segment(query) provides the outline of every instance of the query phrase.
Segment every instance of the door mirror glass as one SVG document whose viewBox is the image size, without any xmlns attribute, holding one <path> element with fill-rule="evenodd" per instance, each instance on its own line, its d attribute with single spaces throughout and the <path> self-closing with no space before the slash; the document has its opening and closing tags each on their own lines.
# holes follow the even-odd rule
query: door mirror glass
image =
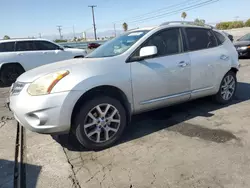
<svg viewBox="0 0 250 188">
<path fill-rule="evenodd" d="M 144 58 L 152 56 L 157 55 L 157 53 L 158 51 L 156 46 L 147 46 L 140 49 L 140 55 L 139 53 L 140 58 Z"/>
</svg>

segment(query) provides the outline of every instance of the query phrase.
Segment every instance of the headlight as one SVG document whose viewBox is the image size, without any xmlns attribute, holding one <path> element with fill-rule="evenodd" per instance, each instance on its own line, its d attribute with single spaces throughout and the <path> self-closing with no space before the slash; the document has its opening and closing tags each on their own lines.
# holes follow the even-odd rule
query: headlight
<svg viewBox="0 0 250 188">
<path fill-rule="evenodd" d="M 51 93 L 52 90 L 55 85 L 63 78 L 69 74 L 69 71 L 57 71 L 59 72 L 52 73 L 41 77 L 36 80 L 32 83 L 30 85 L 27 90 L 30 95 L 36 96 L 41 95 L 45 95 Z"/>
<path fill-rule="evenodd" d="M 241 50 L 245 50 L 249 48 L 250 48 L 250 46 L 244 46 L 237 48 Z"/>
</svg>

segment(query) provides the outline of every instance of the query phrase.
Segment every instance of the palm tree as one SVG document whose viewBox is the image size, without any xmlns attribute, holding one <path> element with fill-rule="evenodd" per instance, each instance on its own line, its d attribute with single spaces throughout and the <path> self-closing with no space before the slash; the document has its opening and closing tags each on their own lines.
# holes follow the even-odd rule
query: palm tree
<svg viewBox="0 0 250 188">
<path fill-rule="evenodd" d="M 128 25 L 125 21 L 122 26 L 124 31 L 126 32 L 128 29 Z"/>
<path fill-rule="evenodd" d="M 11 38 L 7 35 L 6 35 L 2 38 L 5 40 L 7 40 Z"/>
<path fill-rule="evenodd" d="M 183 19 L 184 21 L 187 16 L 187 13 L 186 12 L 182 12 L 181 16 Z"/>
</svg>

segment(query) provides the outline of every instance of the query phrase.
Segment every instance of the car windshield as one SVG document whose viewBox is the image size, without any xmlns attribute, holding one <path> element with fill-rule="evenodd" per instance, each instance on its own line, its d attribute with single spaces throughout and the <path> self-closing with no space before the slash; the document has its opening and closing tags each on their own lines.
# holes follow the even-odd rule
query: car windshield
<svg viewBox="0 0 250 188">
<path fill-rule="evenodd" d="M 249 33 L 245 35 L 238 40 L 240 41 L 250 41 L 250 33 Z"/>
<path fill-rule="evenodd" d="M 127 50 L 136 42 L 148 32 L 148 30 L 140 30 L 142 31 L 137 31 L 129 32 L 113 39 L 105 43 L 99 47 L 94 51 L 87 56 L 85 57 L 88 58 L 93 58 L 110 57 L 119 55 L 123 53 Z"/>
</svg>

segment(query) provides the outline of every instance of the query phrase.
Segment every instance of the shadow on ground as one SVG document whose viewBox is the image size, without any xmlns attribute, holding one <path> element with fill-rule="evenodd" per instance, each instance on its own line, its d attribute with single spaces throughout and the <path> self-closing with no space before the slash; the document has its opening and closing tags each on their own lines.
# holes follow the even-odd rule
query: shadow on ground
<svg viewBox="0 0 250 188">
<path fill-rule="evenodd" d="M 0 187 L 3 188 L 13 188 L 14 184 L 14 161 L 4 160 L 0 159 Z M 32 165 L 30 164 L 26 164 L 26 187 L 29 188 L 35 188 L 37 183 L 38 177 L 41 170 L 41 166 Z"/>
<path fill-rule="evenodd" d="M 192 101 L 186 103 L 149 112 L 134 116 L 130 125 L 128 126 L 119 142 L 116 145 L 136 139 L 140 138 L 158 131 L 163 130 L 169 131 L 173 131 L 177 132 L 186 136 L 194 137 L 198 137 L 205 140 L 209 140 L 214 142 L 221 143 L 225 142 L 232 139 L 237 139 L 232 133 L 224 130 L 216 129 L 208 129 L 198 125 L 194 125 L 184 122 L 190 119 L 200 116 L 205 117 L 210 117 L 214 115 L 214 114 L 210 112 L 224 108 L 230 105 L 237 104 L 246 101 L 250 99 L 250 84 L 246 83 L 239 82 L 237 91 L 235 99 L 228 105 L 220 105 L 216 104 L 212 101 L 211 97 L 204 98 Z M 66 135 L 52 137 L 57 141 L 64 147 L 70 150 L 75 151 L 86 151 L 78 142 L 78 141 L 70 136 Z M 216 126 L 220 126 L 219 124 Z"/>
</svg>

